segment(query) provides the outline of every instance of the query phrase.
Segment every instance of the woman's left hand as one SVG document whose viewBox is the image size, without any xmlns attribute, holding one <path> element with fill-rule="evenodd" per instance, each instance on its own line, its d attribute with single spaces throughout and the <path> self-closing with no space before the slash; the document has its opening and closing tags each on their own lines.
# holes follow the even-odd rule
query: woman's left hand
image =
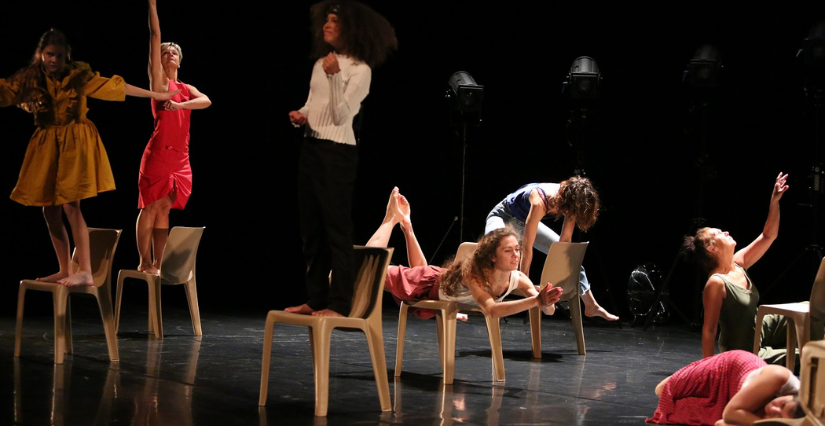
<svg viewBox="0 0 825 426">
<path fill-rule="evenodd" d="M 788 174 L 783 175 L 781 171 L 776 179 L 776 180 L 771 197 L 772 201 L 779 201 L 784 193 L 789 187 L 786 184 Z"/>
<path fill-rule="evenodd" d="M 164 109 L 168 111 L 174 111 L 178 110 L 183 109 L 183 108 L 182 104 L 171 100 L 169 100 L 164 103 Z"/>
</svg>

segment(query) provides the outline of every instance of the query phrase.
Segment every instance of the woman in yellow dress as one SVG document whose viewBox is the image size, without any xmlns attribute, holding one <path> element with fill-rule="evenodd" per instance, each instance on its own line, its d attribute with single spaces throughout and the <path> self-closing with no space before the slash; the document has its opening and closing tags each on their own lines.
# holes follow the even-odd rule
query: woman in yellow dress
<svg viewBox="0 0 825 426">
<path fill-rule="evenodd" d="M 105 78 L 92 71 L 87 63 L 71 61 L 71 48 L 64 34 L 52 28 L 42 36 L 30 64 L 7 79 L 0 79 L 0 106 L 16 105 L 34 115 L 36 129 L 30 140 L 16 185 L 10 199 L 24 205 L 42 207 L 59 265 L 59 272 L 37 279 L 46 282 L 56 282 L 68 286 L 93 284 L 89 254 L 88 230 L 80 208 L 79 201 L 116 188 L 107 155 L 95 125 L 87 119 L 87 97 L 113 101 L 123 101 L 126 95 L 166 100 L 178 92 L 157 93 L 131 86 L 118 76 Z M 67 230 L 63 221 L 64 212 L 69 223 L 77 253 L 78 271 L 71 271 L 71 248 Z"/>
</svg>

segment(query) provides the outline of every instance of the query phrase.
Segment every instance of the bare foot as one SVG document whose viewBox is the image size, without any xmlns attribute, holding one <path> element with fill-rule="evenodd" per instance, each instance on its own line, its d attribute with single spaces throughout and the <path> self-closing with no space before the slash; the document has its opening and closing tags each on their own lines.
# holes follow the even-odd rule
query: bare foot
<svg viewBox="0 0 825 426">
<path fill-rule="evenodd" d="M 615 321 L 619 319 L 619 317 L 608 312 L 604 308 L 599 305 L 597 305 L 590 307 L 585 307 L 585 316 L 590 317 L 599 316 L 609 321 Z"/>
<path fill-rule="evenodd" d="M 81 271 L 76 273 L 72 274 L 65 278 L 58 280 L 57 283 L 63 285 L 67 287 L 82 286 L 90 286 L 94 285 L 94 281 L 91 273 L 85 271 Z"/>
<path fill-rule="evenodd" d="M 59 272 L 45 277 L 37 278 L 36 281 L 53 283 L 57 283 L 60 280 L 64 279 L 68 277 L 68 273 L 64 272 Z"/>
<path fill-rule="evenodd" d="M 398 208 L 398 212 L 401 216 L 400 221 L 402 227 L 407 228 L 411 227 L 411 220 L 410 216 L 411 214 L 411 209 L 409 201 L 404 196 L 399 193 L 398 196 L 398 200 L 397 204 Z"/>
<path fill-rule="evenodd" d="M 398 201 L 399 191 L 398 187 L 394 187 L 389 198 L 386 210 L 384 222 L 398 223 L 402 219 L 398 213 Z"/>
<path fill-rule="evenodd" d="M 323 310 L 312 312 L 312 314 L 310 315 L 316 316 L 320 316 L 339 317 L 343 317 L 345 316 L 337 312 L 329 309 L 323 309 Z"/>
<path fill-rule="evenodd" d="M 140 264 L 137 268 L 138 271 L 144 273 L 154 275 L 159 275 L 159 270 L 155 265 L 149 264 L 151 265 L 146 265 Z"/>
<path fill-rule="evenodd" d="M 291 307 L 287 307 L 284 311 L 290 313 L 302 314 L 307 315 L 314 313 L 315 311 L 306 304 L 301 304 L 303 305 Z"/>
<path fill-rule="evenodd" d="M 463 313 L 457 313 L 456 315 L 456 319 L 460 321 L 468 321 L 468 315 Z"/>
</svg>

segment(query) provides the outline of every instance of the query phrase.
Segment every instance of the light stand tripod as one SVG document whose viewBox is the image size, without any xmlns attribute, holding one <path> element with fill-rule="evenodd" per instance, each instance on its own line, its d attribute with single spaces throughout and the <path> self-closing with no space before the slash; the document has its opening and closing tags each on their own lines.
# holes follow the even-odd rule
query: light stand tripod
<svg viewBox="0 0 825 426">
<path fill-rule="evenodd" d="M 462 150 L 461 188 L 460 215 L 454 218 L 433 256 L 437 253 L 456 221 L 459 221 L 459 244 L 464 243 L 464 218 L 466 171 L 467 131 L 469 126 L 479 126 L 481 122 L 481 106 L 485 87 L 477 84 L 471 75 L 464 71 L 459 71 L 452 74 L 448 81 L 450 87 L 445 96 L 449 104 L 449 110 L 450 124 L 454 126 L 456 135 L 460 139 Z"/>
<path fill-rule="evenodd" d="M 695 164 L 697 173 L 698 187 L 694 213 L 686 235 L 693 235 L 706 222 L 702 216 L 704 207 L 705 183 L 716 179 L 716 172 L 710 161 L 707 151 L 708 127 L 708 108 L 716 98 L 721 68 L 720 54 L 714 46 L 704 45 L 698 48 L 683 75 L 683 81 L 687 82 L 690 89 L 689 93 L 691 100 L 696 107 L 691 109 L 697 113 L 699 126 L 698 136 L 699 156 Z M 665 278 L 657 292 L 655 300 L 646 315 L 644 331 L 652 324 L 656 317 L 655 313 L 660 304 L 665 302 L 687 323 L 692 327 L 698 327 L 702 312 L 701 307 L 701 281 L 698 270 L 694 278 L 696 289 L 693 302 L 694 308 L 694 320 L 689 319 L 669 298 L 669 288 L 671 280 L 677 267 L 684 259 L 684 254 L 680 248 Z"/>
</svg>

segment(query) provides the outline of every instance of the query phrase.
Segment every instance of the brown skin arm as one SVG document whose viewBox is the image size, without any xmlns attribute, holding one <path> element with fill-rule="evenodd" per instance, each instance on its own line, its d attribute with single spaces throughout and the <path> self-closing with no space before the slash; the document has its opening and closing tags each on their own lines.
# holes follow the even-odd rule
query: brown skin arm
<svg viewBox="0 0 825 426">
<path fill-rule="evenodd" d="M 783 367 L 774 365 L 770 365 L 763 368 L 759 375 L 746 387 L 742 389 L 728 402 L 723 413 L 722 425 L 752 425 L 755 421 L 764 418 L 764 406 L 768 401 L 772 400 L 789 378 L 790 371 Z"/>
<path fill-rule="evenodd" d="M 718 277 L 711 276 L 706 283 L 703 293 L 704 321 L 702 331 L 702 351 L 703 359 L 714 355 L 718 323 L 723 300 L 726 296 L 726 292 L 724 282 Z"/>
<path fill-rule="evenodd" d="M 533 189 L 528 197 L 531 205 L 525 222 L 524 233 L 522 239 L 522 256 L 520 270 L 529 276 L 530 267 L 533 255 L 533 246 L 536 237 L 539 224 L 541 220 L 547 213 L 542 200 L 537 190 Z"/>
<path fill-rule="evenodd" d="M 498 302 L 479 284 L 474 281 L 470 280 L 467 284 L 475 301 L 484 313 L 492 317 L 497 318 L 507 316 L 524 311 L 536 306 L 543 308 L 558 301 L 561 295 L 561 288 L 556 288 L 549 284 L 540 292 L 537 292 L 533 287 L 534 296 L 513 300 Z"/>
</svg>

